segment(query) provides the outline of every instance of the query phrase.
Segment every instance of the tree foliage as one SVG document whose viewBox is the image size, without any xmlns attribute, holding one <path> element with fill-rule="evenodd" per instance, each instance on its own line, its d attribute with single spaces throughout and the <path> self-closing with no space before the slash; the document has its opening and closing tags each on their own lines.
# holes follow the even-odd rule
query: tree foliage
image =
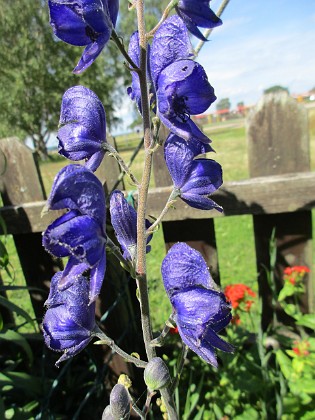
<svg viewBox="0 0 315 420">
<path fill-rule="evenodd" d="M 0 2 L 0 34 L 1 40 L 0 59 L 1 63 L 0 72 L 0 110 L 1 114 L 0 131 L 0 137 L 16 136 L 24 141 L 27 136 L 31 138 L 36 149 L 41 155 L 46 155 L 46 144 L 50 133 L 56 131 L 58 125 L 61 101 L 62 96 L 65 90 L 74 85 L 81 84 L 95 91 L 103 103 L 107 114 L 107 122 L 110 127 L 114 125 L 117 119 L 114 112 L 120 102 L 121 92 L 126 78 L 127 72 L 114 44 L 110 42 L 103 53 L 88 71 L 81 76 L 73 75 L 72 70 L 76 64 L 82 51 L 82 47 L 74 47 L 57 40 L 53 35 L 49 22 L 47 2 L 40 0 L 12 0 L 8 2 Z"/>
<path fill-rule="evenodd" d="M 229 98 L 221 98 L 216 104 L 216 109 L 218 110 L 222 110 L 226 109 L 230 110 L 231 106 L 231 102 L 230 102 Z"/>
<path fill-rule="evenodd" d="M 289 89 L 280 85 L 274 85 L 264 90 L 264 94 L 274 93 L 281 92 L 285 92 L 289 93 Z"/>
</svg>

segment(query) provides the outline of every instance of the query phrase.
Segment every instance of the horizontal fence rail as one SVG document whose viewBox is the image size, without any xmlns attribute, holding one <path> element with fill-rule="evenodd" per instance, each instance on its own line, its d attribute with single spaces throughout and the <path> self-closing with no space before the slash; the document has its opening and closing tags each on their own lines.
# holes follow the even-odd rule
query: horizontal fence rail
<svg viewBox="0 0 315 420">
<path fill-rule="evenodd" d="M 193 209 L 178 199 L 175 206 L 177 210 L 171 210 L 165 215 L 164 221 L 172 221 L 186 219 L 200 219 L 226 216 L 272 214 L 309 210 L 315 207 L 315 172 L 303 172 L 299 173 L 252 178 L 245 180 L 227 182 L 211 197 L 225 209 L 223 214 L 215 210 L 203 211 Z M 45 201 L 36 201 L 14 206 L 7 206 L 0 208 L 0 216 L 5 220 L 7 233 L 18 234 L 44 231 L 51 222 L 62 214 L 62 211 L 53 211 L 40 215 L 46 203 Z M 148 207 L 153 216 L 159 215 L 173 187 L 152 188 L 149 193 L 149 202 Z M 0 234 L 4 234 L 0 226 Z"/>
</svg>

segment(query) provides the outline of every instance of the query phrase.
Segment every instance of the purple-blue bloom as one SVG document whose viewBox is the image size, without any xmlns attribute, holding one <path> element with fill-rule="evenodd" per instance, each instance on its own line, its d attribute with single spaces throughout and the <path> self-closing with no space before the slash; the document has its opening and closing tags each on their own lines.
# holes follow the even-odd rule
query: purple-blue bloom
<svg viewBox="0 0 315 420">
<path fill-rule="evenodd" d="M 201 65 L 194 61 L 185 59 L 176 61 L 165 68 L 158 77 L 157 82 L 157 91 L 158 115 L 162 122 L 171 132 L 188 141 L 195 138 L 206 143 L 211 142 L 208 138 L 196 125 L 190 118 L 191 115 L 196 115 L 204 112 L 216 99 L 213 88 L 209 82 L 205 71 Z"/>
<path fill-rule="evenodd" d="M 211 104 L 216 100 L 213 89 L 202 66 L 190 59 L 193 55 L 191 45 L 186 27 L 178 16 L 172 16 L 161 25 L 154 36 L 151 51 L 149 55 L 149 79 L 152 83 L 151 88 L 152 97 L 151 103 L 162 123 L 172 132 L 188 141 L 194 138 L 206 143 L 210 142 L 209 138 L 202 132 L 190 118 L 191 115 L 196 115 L 206 111 Z M 141 111 L 141 104 L 140 89 L 138 77 L 135 73 L 132 80 L 132 85 L 128 90 L 131 99 L 135 100 Z M 137 35 L 133 34 L 129 48 L 129 52 L 138 65 L 139 59 L 139 48 Z"/>
<path fill-rule="evenodd" d="M 88 68 L 94 61 L 100 53 L 110 38 L 112 30 L 116 23 L 119 6 L 119 0 L 48 0 L 50 15 L 50 23 L 56 36 L 65 42 L 75 46 L 86 46 L 79 62 L 73 72 L 79 74 Z"/>
<path fill-rule="evenodd" d="M 222 184 L 222 169 L 220 164 L 213 160 L 204 158 L 198 158 L 198 155 L 206 153 L 212 150 L 210 146 L 197 140 L 187 142 L 183 139 L 171 133 L 165 142 L 164 149 L 164 153 L 166 164 L 174 183 L 174 187 L 177 191 L 182 200 L 192 207 L 204 210 L 216 209 L 223 212 L 223 209 L 208 197 L 215 192 Z"/>
<path fill-rule="evenodd" d="M 221 25 L 222 23 L 221 19 L 211 10 L 209 6 L 210 0 L 179 0 L 178 4 L 175 8 L 178 14 L 182 19 L 186 25 L 189 31 L 198 38 L 205 41 L 206 39 L 203 35 L 198 28 L 198 26 L 204 28 L 213 28 Z"/>
<path fill-rule="evenodd" d="M 127 201 L 121 191 L 116 190 L 111 194 L 110 201 L 110 208 L 111 222 L 115 232 L 118 241 L 123 251 L 123 257 L 126 259 L 131 259 L 133 262 L 136 258 L 137 248 L 137 212 Z M 146 228 L 149 228 L 151 224 L 147 219 L 146 222 Z M 147 244 L 152 238 L 152 234 L 147 238 Z M 148 244 L 146 251 L 150 252 L 151 248 Z"/>
<path fill-rule="evenodd" d="M 174 312 L 174 319 L 178 328 L 179 333 L 184 343 L 193 351 L 207 362 L 216 367 L 218 366 L 215 352 L 215 348 L 228 352 L 232 352 L 234 347 L 218 336 L 218 333 L 227 326 L 231 319 L 231 306 L 226 300 L 225 295 L 219 291 L 213 280 L 207 267 L 206 263 L 199 252 L 191 248 L 186 243 L 176 243 L 169 251 L 162 263 L 162 274 L 164 286 L 172 304 Z"/>
<path fill-rule="evenodd" d="M 90 270 L 90 302 L 94 301 L 100 292 L 106 269 L 106 256 L 105 251 L 106 241 L 105 220 L 106 212 L 104 191 L 101 183 L 91 171 L 80 165 L 68 165 L 57 174 L 47 204 L 48 210 L 69 209 L 69 211 L 51 223 L 43 234 L 43 244 L 47 251 L 57 257 L 70 257 L 59 282 L 59 289 L 68 288 L 85 270 Z"/>
<path fill-rule="evenodd" d="M 45 304 L 48 308 L 45 314 L 42 326 L 46 345 L 52 350 L 64 353 L 56 363 L 56 367 L 63 361 L 79 353 L 82 349 L 86 347 L 93 337 L 93 330 L 95 326 L 95 303 L 89 304 L 89 281 L 84 277 L 79 275 L 68 289 L 62 291 L 58 289 L 58 284 L 62 278 L 63 272 L 58 272 L 53 277 L 51 283 L 51 287 L 49 296 Z"/>
<path fill-rule="evenodd" d="M 106 141 L 106 119 L 104 107 L 96 94 L 89 89 L 83 86 L 74 86 L 67 90 L 64 94 L 62 99 L 61 112 L 59 124 L 61 126 L 58 131 L 57 137 L 59 141 L 59 153 L 69 159 L 75 161 L 86 159 L 86 167 L 94 172 L 100 164 L 105 154 L 103 145 Z"/>
</svg>

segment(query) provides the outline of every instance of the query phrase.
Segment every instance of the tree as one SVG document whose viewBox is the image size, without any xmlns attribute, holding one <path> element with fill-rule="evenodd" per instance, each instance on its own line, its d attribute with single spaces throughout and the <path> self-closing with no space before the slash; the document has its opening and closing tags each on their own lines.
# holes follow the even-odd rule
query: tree
<svg viewBox="0 0 315 420">
<path fill-rule="evenodd" d="M 289 95 L 289 89 L 280 85 L 274 85 L 264 90 L 263 93 L 266 94 L 280 92 L 287 92 Z"/>
<path fill-rule="evenodd" d="M 82 48 L 70 46 L 54 38 L 52 30 L 49 24 L 48 10 L 46 1 L 38 0 L 12 0 L 8 2 L 1 2 L 0 9 L 0 36 L 1 40 L 0 59 L 1 63 L 0 72 L 1 81 L 0 88 L 0 111 L 1 115 L 0 130 L 0 137 L 16 136 L 22 140 L 29 136 L 32 140 L 36 151 L 43 157 L 47 157 L 47 142 L 52 131 L 56 131 L 58 125 L 61 101 L 62 96 L 65 90 L 74 85 L 81 84 L 95 91 L 103 103 L 105 108 L 109 127 L 114 125 L 117 120 L 114 115 L 115 108 L 120 102 L 120 94 L 126 79 L 127 71 L 114 44 L 110 42 L 103 53 L 83 75 L 78 76 L 72 74 L 72 70 L 76 64 L 82 52 Z"/>
<path fill-rule="evenodd" d="M 218 110 L 222 110 L 226 109 L 230 110 L 231 106 L 231 104 L 229 98 L 224 98 L 220 100 L 219 100 L 216 105 L 216 109 Z"/>
</svg>

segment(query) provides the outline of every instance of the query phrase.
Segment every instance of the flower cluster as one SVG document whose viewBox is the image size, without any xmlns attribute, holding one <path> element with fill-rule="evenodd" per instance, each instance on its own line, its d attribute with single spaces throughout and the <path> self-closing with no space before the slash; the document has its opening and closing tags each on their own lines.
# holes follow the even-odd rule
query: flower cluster
<svg viewBox="0 0 315 420">
<path fill-rule="evenodd" d="M 301 357 L 307 356 L 311 353 L 309 351 L 310 345 L 309 341 L 305 340 L 297 341 L 298 340 L 294 341 L 294 346 L 292 349 L 293 352 L 296 356 Z"/>
<path fill-rule="evenodd" d="M 191 248 L 186 243 L 177 243 L 172 247 L 163 261 L 161 270 L 165 289 L 169 297 L 173 307 L 174 313 L 174 318 L 180 335 L 184 343 L 204 360 L 217 368 L 218 364 L 215 353 L 215 348 L 228 352 L 232 352 L 234 347 L 218 336 L 218 333 L 228 325 L 231 319 L 231 306 L 226 300 L 225 296 L 222 292 L 218 290 L 210 274 L 205 261 L 199 252 Z"/>
<path fill-rule="evenodd" d="M 294 266 L 290 267 L 286 267 L 283 272 L 284 274 L 284 281 L 287 282 L 291 283 L 293 286 L 301 284 L 305 275 L 305 274 L 310 272 L 309 268 L 305 266 Z"/>
<path fill-rule="evenodd" d="M 67 257 L 68 261 L 64 270 L 56 274 L 52 280 L 50 294 L 46 304 L 48 308 L 43 323 L 45 341 L 50 348 L 64 353 L 58 363 L 76 354 L 86 346 L 96 333 L 95 318 L 95 301 L 101 290 L 106 268 L 106 245 L 111 244 L 106 234 L 106 203 L 103 186 L 94 173 L 101 163 L 107 150 L 113 150 L 106 142 L 106 115 L 103 105 L 95 93 L 83 86 L 74 86 L 66 91 L 62 99 L 60 122 L 58 133 L 59 153 L 73 161 L 84 161 L 84 165 L 70 164 L 57 174 L 47 204 L 47 210 L 65 210 L 64 214 L 51 223 L 43 234 L 43 246 L 55 257 Z M 146 68 L 140 68 L 140 37 L 137 31 L 131 36 L 128 52 L 124 51 L 131 66 L 132 80 L 127 92 L 142 115 L 144 109 L 143 92 L 148 87 L 150 107 L 155 116 L 156 129 L 162 122 L 170 132 L 164 146 L 165 161 L 174 183 L 172 197 L 179 197 L 192 208 L 223 211 L 210 197 L 222 184 L 222 169 L 218 163 L 206 155 L 213 150 L 210 145 L 211 141 L 189 117 L 205 112 L 217 98 L 202 66 L 195 59 L 188 32 L 204 40 L 199 28 L 212 28 L 222 23 L 209 7 L 209 0 L 180 0 L 172 5 L 177 13 L 159 24 L 146 51 L 147 62 Z M 165 289 L 174 309 L 174 317 L 178 331 L 184 343 L 210 364 L 218 366 L 215 349 L 232 352 L 234 348 L 217 334 L 231 321 L 231 306 L 226 297 L 216 286 L 201 255 L 186 244 L 180 243 L 173 246 L 163 261 L 162 272 Z M 72 45 L 86 47 L 73 73 L 82 73 L 94 62 L 111 37 L 121 49 L 115 29 L 120 0 L 48 0 L 51 26 L 59 39 Z M 109 198 L 111 222 L 122 251 L 118 258 L 130 268 L 131 275 L 137 276 L 138 248 L 138 219 L 136 210 L 128 203 L 122 192 L 115 190 Z M 143 220 L 142 254 L 150 251 L 150 242 L 155 225 Z M 121 413 L 118 417 L 129 416 L 130 402 L 126 393 Z M 146 75 L 147 83 L 140 83 L 139 74 Z M 157 140 L 156 132 L 152 137 L 152 153 Z M 139 184 L 139 194 L 147 189 Z M 115 397 L 110 409 L 113 414 Z M 250 301 L 245 301 L 249 311 Z"/>
<path fill-rule="evenodd" d="M 231 304 L 234 311 L 234 315 L 231 323 L 238 325 L 241 323 L 240 312 L 250 312 L 252 306 L 255 301 L 248 297 L 256 297 L 256 293 L 249 287 L 244 284 L 234 284 L 226 286 L 224 292 L 226 297 Z"/>
</svg>

